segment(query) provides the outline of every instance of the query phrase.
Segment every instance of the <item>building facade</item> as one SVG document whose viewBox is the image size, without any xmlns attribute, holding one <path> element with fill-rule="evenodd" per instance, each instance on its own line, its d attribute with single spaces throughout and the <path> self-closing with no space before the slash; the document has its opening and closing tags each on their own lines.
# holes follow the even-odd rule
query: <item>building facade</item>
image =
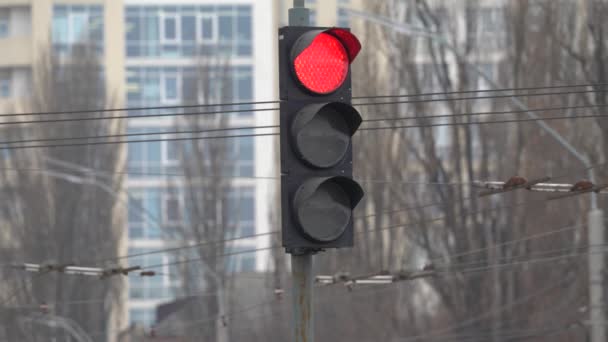
<svg viewBox="0 0 608 342">
<path fill-rule="evenodd" d="M 100 68 L 102 72 L 104 84 L 102 91 L 107 97 L 105 102 L 117 107 L 124 106 L 124 75 L 125 69 L 122 49 L 124 37 L 123 21 L 108 25 L 114 18 L 123 17 L 123 7 L 121 2 L 112 0 L 0 0 L 0 113 L 15 113 L 31 111 L 34 105 L 33 96 L 37 91 L 43 91 L 41 78 L 48 70 L 51 54 L 60 58 L 70 53 L 71 47 L 84 41 L 95 44 Z M 106 334 L 111 331 L 120 331 L 126 327 L 126 305 L 118 304 L 110 308 L 108 323 L 104 332 L 92 332 Z M 122 217 L 127 212 L 126 208 L 116 208 L 109 214 L 116 226 L 107 229 L 123 230 L 124 221 Z M 125 233 L 118 245 L 119 253 L 127 253 Z M 11 159 L 9 150 L 3 150 L 0 157 L 9 164 Z M 10 237 L 3 236 L 0 240 L 0 244 L 11 243 Z M 2 133 L 4 129 L 14 129 L 16 126 L 5 126 L 0 131 L 0 135 L 8 137 Z M 10 117 L 7 121 L 23 119 Z M 25 130 L 28 128 L 20 125 L 19 129 Z M 107 341 L 115 341 L 110 336 Z"/>
<path fill-rule="evenodd" d="M 230 1 L 190 0 L 171 1 L 125 0 L 125 62 L 126 98 L 128 107 L 177 106 L 157 111 L 132 111 L 128 126 L 129 133 L 188 130 L 179 117 L 144 118 L 140 116 L 152 113 L 183 113 L 182 104 L 209 104 L 276 100 L 276 86 L 274 64 L 274 47 L 271 38 L 274 34 L 273 1 L 234 0 Z M 145 252 L 185 242 L 181 240 L 172 241 L 166 230 L 188 223 L 188 197 L 180 179 L 167 175 L 183 173 L 183 147 L 177 140 L 129 144 L 128 160 L 130 204 L 129 223 L 129 254 Z M 236 236 L 248 236 L 269 231 L 269 213 L 273 183 L 259 178 L 274 176 L 273 159 L 273 140 L 263 137 L 226 138 L 227 155 L 231 165 L 223 176 L 231 179 L 227 195 L 228 211 L 238 212 Z M 178 271 L 169 265 L 156 269 L 161 276 L 150 278 L 130 277 L 129 313 L 130 323 L 139 323 L 148 327 L 155 322 L 156 307 L 180 295 Z M 261 271 L 267 267 L 267 253 L 260 252 L 235 255 L 225 261 L 226 272 Z M 274 112 L 245 112 L 228 115 L 227 126 L 244 127 L 270 124 L 277 118 Z M 266 238 L 252 238 L 236 241 L 229 246 L 230 251 L 244 251 L 266 247 L 270 241 Z M 175 254 L 150 254 L 132 262 L 145 266 L 171 263 L 175 261 Z M 139 215 L 139 208 L 143 208 L 150 215 Z M 162 138 L 175 138 L 177 135 L 167 134 Z M 244 107 L 227 107 L 240 110 Z"/>
<path fill-rule="evenodd" d="M 101 63 L 106 95 L 113 107 L 179 106 L 186 103 L 252 102 L 276 100 L 278 96 L 275 65 L 276 46 L 276 5 L 273 0 L 162 0 L 0 0 L 0 112 L 9 113 L 27 110 L 30 93 L 36 83 L 37 63 L 51 52 L 60 59 L 69 54 L 74 45 L 85 41 L 94 48 Z M 125 147 L 128 176 L 126 181 L 128 208 L 125 212 L 125 254 L 145 252 L 185 243 L 167 235 L 167 230 L 184 223 L 186 206 L 183 191 L 170 191 L 179 177 L 169 178 L 168 174 L 182 173 L 176 145 L 169 141 L 130 143 Z M 270 231 L 270 210 L 276 181 L 267 177 L 276 177 L 274 139 L 254 136 L 227 140 L 231 184 L 226 201 L 238 206 L 237 237 Z M 173 299 L 178 293 L 179 281 L 174 271 L 167 266 L 159 270 L 159 276 L 149 278 L 133 277 L 129 279 L 129 290 L 123 297 L 128 306 L 111 330 L 117 332 L 126 328 L 129 323 L 139 323 L 147 327 L 154 323 L 156 306 Z M 140 116 L 152 114 L 182 113 L 182 108 L 152 111 L 129 111 L 127 130 L 132 134 L 176 130 L 174 118 L 163 117 L 145 118 Z M 225 266 L 230 272 L 267 270 L 268 251 L 235 255 L 226 259 Z M 230 115 L 229 126 L 248 126 L 271 125 L 279 118 L 276 111 L 250 112 Z M 271 243 L 268 236 L 237 241 L 229 246 L 231 252 L 265 248 Z M 174 260 L 171 254 L 152 254 L 129 260 L 130 264 L 145 266 L 167 263 Z M 217 65 L 208 69 L 208 87 L 202 97 L 191 90 L 200 88 L 199 66 L 211 62 Z M 219 92 L 216 86 L 220 72 L 229 82 Z M 151 135 L 140 139 L 158 139 L 160 135 Z M 253 109 L 266 108 L 256 104 L 246 107 Z M 172 138 L 176 135 L 164 134 L 160 138 Z"/>
<path fill-rule="evenodd" d="M 0 5 L 0 50 L 3 54 L 0 58 L 0 111 L 18 110 L 27 107 L 29 94 L 36 81 L 37 68 L 41 59 L 48 55 L 49 44 L 54 51 L 66 53 L 70 44 L 86 39 L 100 46 L 100 60 L 103 65 L 107 93 L 118 106 L 124 104 L 124 55 L 122 51 L 124 36 L 123 22 L 115 22 L 114 18 L 123 16 L 123 7 L 120 1 L 100 0 L 63 1 L 59 0 L 1 0 Z M 105 25 L 109 21 L 112 25 Z"/>
</svg>

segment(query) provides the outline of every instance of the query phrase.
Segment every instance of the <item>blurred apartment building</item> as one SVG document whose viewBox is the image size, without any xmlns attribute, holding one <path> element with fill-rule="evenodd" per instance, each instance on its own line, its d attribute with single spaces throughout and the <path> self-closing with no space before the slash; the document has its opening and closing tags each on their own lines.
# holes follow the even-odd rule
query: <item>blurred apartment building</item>
<svg viewBox="0 0 608 342">
<path fill-rule="evenodd" d="M 108 26 L 103 23 L 123 16 L 123 7 L 119 1 L 99 0 L 67 1 L 39 0 L 1 0 L 0 5 L 0 75 L 0 109 L 4 111 L 10 107 L 18 110 L 27 107 L 29 95 L 37 73 L 37 64 L 50 48 L 59 54 L 66 54 L 70 45 L 86 39 L 95 42 L 99 46 L 100 60 L 103 65 L 107 94 L 113 94 L 114 101 L 120 105 L 124 96 L 125 70 L 123 48 L 124 43 L 123 22 L 118 22 Z"/>
<path fill-rule="evenodd" d="M 275 29 L 273 0 L 183 0 L 175 1 L 125 0 L 125 38 L 127 107 L 178 105 L 182 103 L 213 103 L 267 101 L 276 99 L 277 85 L 274 61 Z M 166 246 L 169 241 L 158 226 L 170 227 L 184 224 L 186 207 L 183 189 L 169 190 L 177 180 L 165 174 L 182 173 L 175 142 L 164 141 L 129 145 L 128 169 L 132 176 L 127 180 L 133 209 L 141 207 L 151 214 L 144 217 L 135 213 L 129 215 L 129 253 L 143 253 Z M 227 177 L 232 178 L 227 204 L 237 206 L 238 226 L 235 236 L 248 236 L 273 230 L 269 222 L 274 182 L 262 178 L 275 176 L 273 140 L 266 137 L 243 137 L 226 140 L 228 156 L 233 162 Z M 176 272 L 168 267 L 157 270 L 162 276 L 151 278 L 131 278 L 129 298 L 130 320 L 148 327 L 156 321 L 156 306 L 171 301 L 179 291 L 179 280 L 170 275 Z M 227 258 L 224 263 L 228 273 L 263 271 L 268 267 L 268 251 L 240 254 Z M 131 113 L 135 117 L 129 121 L 129 133 L 139 133 L 149 131 L 175 130 L 175 121 L 171 118 L 140 118 L 141 111 Z M 238 112 L 230 115 L 230 126 L 246 127 L 272 124 L 277 118 L 277 112 Z M 267 247 L 271 240 L 267 237 L 245 239 L 229 244 L 231 253 Z M 154 265 L 173 262 L 173 256 L 168 253 L 148 255 L 133 262 L 143 265 Z M 219 110 L 251 108 L 268 108 L 263 106 L 219 107 Z M 205 81 L 200 79 L 200 69 L 204 67 Z M 209 108 L 198 108 L 198 112 Z"/>
<path fill-rule="evenodd" d="M 124 28 L 122 20 L 109 26 L 105 24 L 123 16 L 123 7 L 120 1 L 109 0 L 58 1 L 48 0 L 0 0 L 0 113 L 16 113 L 32 111 L 33 105 L 32 95 L 47 69 L 50 55 L 56 56 L 58 60 L 65 59 L 74 45 L 85 41 L 93 43 L 105 81 L 105 88 L 100 96 L 111 96 L 113 105 L 120 107 L 124 106 L 125 89 L 124 40 Z M 126 305 L 114 305 L 110 310 L 107 330 L 118 331 L 125 328 Z M 126 208 L 117 208 L 110 214 L 115 222 L 125 222 Z M 16 129 L 27 130 L 27 126 L 16 126 L 8 125 L 0 128 L 0 136 L 7 140 L 5 132 Z M 4 149 L 0 154 L 0 162 L 11 163 L 11 153 Z M 0 235 L 0 245 L 11 244 L 12 237 Z M 121 254 L 127 252 L 126 237 L 120 243 Z M 22 118 L 0 118 L 0 121 L 24 120 Z M 108 227 L 121 232 L 125 227 Z M 20 173 L 11 173 L 10 177 L 19 177 Z M 49 130 L 53 130 L 53 125 L 48 125 Z M 50 175 L 54 170 L 47 170 Z M 13 243 L 13 248 L 20 248 Z M 115 340 L 109 336 L 108 341 Z M 22 312 L 25 316 L 29 312 Z"/>
<path fill-rule="evenodd" d="M 94 47 L 103 70 L 105 93 L 114 107 L 179 106 L 187 101 L 201 103 L 203 99 L 186 97 L 196 81 L 196 69 L 202 63 L 220 60 L 231 87 L 226 97 L 209 89 L 210 95 L 203 100 L 207 103 L 267 101 L 277 99 L 277 89 L 275 63 L 276 6 L 272 0 L 0 0 L 0 113 L 27 112 L 29 100 L 36 83 L 38 62 L 51 51 L 59 58 L 68 54 L 74 45 L 86 41 Z M 165 227 L 184 224 L 184 192 L 169 190 L 170 179 L 167 174 L 180 172 L 176 147 L 166 140 L 115 146 L 125 149 L 127 169 L 128 209 L 124 210 L 125 251 L 120 254 L 140 253 L 185 243 L 172 240 L 162 233 Z M 276 229 L 270 226 L 270 206 L 275 184 L 272 180 L 255 178 L 275 177 L 273 140 L 259 136 L 227 140 L 229 155 L 233 160 L 231 189 L 228 198 L 239 205 L 239 235 L 250 235 Z M 124 297 L 128 299 L 127 310 L 116 314 L 122 326 L 112 327 L 114 331 L 124 330 L 130 322 L 140 324 L 147 328 L 154 323 L 156 307 L 173 299 L 178 292 L 179 280 L 168 267 L 156 270 L 160 275 L 150 278 L 132 277 Z M 137 133 L 175 130 L 174 118 L 143 118 L 142 115 L 163 113 L 180 114 L 181 108 L 163 111 L 128 111 L 127 133 Z M 225 264 L 230 272 L 262 271 L 268 268 L 268 250 L 229 257 Z M 261 111 L 233 114 L 228 125 L 241 126 L 269 125 L 275 122 L 278 113 Z M 230 250 L 235 252 L 266 247 L 270 242 L 268 237 L 241 240 L 232 244 Z M 170 254 L 153 254 L 130 260 L 130 264 L 147 265 L 167 263 L 173 259 Z"/>
</svg>

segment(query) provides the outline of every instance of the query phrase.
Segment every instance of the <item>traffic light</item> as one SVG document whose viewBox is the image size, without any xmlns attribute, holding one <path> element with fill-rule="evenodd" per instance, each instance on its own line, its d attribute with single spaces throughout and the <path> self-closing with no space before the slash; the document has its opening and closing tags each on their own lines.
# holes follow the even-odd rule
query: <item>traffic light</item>
<svg viewBox="0 0 608 342">
<path fill-rule="evenodd" d="M 296 27 L 292 26 L 279 29 L 280 111 L 281 189 L 283 245 L 288 253 L 292 253 L 353 246 L 353 210 L 363 196 L 363 190 L 352 178 L 352 138 L 362 121 L 360 114 L 351 105 L 351 88 L 350 65 L 362 47 L 358 40 L 348 29 L 336 28 Z"/>
</svg>

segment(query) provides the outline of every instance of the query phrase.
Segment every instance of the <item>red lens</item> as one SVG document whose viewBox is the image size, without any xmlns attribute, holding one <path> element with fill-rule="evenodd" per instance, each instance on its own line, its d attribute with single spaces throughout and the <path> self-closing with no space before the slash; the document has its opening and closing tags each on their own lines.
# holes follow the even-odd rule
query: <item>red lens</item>
<svg viewBox="0 0 608 342">
<path fill-rule="evenodd" d="M 294 63 L 295 72 L 300 82 L 310 91 L 320 94 L 327 94 L 332 92 L 339 88 L 345 80 L 348 74 L 350 61 L 348 53 L 342 43 L 335 37 L 327 33 L 320 33 L 314 39 L 308 47 L 307 47 L 295 58 Z"/>
</svg>

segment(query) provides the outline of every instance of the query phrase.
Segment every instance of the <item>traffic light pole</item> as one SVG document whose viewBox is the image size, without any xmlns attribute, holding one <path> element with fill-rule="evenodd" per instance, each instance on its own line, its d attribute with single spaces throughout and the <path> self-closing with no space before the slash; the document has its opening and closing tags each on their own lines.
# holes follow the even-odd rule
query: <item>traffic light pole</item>
<svg viewBox="0 0 608 342">
<path fill-rule="evenodd" d="M 293 330 L 294 342 L 314 342 L 314 331 L 313 326 L 314 322 L 313 307 L 313 285 L 314 281 L 313 270 L 313 253 L 308 250 L 303 250 L 291 254 L 292 276 L 293 324 Z M 309 26 L 309 9 L 305 8 L 305 0 L 293 0 L 293 7 L 289 11 L 289 26 Z"/>
<path fill-rule="evenodd" d="M 293 326 L 294 342 L 314 342 L 314 320 L 312 298 L 313 300 L 313 285 L 314 281 L 313 272 L 313 254 L 305 252 L 302 254 L 291 254 L 292 274 Z"/>
</svg>

